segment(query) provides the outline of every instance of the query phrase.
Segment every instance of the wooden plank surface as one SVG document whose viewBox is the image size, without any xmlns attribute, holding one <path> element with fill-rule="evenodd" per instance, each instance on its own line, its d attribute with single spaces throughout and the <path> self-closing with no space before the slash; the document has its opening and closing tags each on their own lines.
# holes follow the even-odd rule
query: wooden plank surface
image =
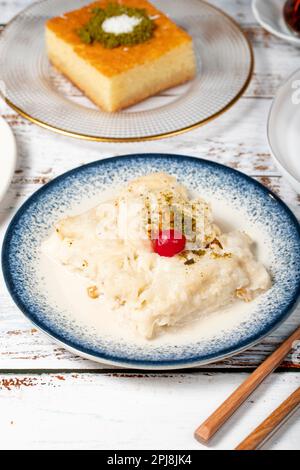
<svg viewBox="0 0 300 470">
<path fill-rule="evenodd" d="M 246 374 L 233 372 L 238 369 L 255 367 L 289 334 L 300 324 L 300 308 L 280 328 L 258 345 L 235 357 L 201 370 L 154 374 L 128 371 L 111 370 L 71 354 L 34 329 L 16 308 L 7 292 L 0 273 L 0 449 L 56 449 L 206 449 L 193 439 L 193 430 L 245 379 Z M 81 142 L 46 131 L 23 119 L 0 101 L 0 111 L 10 124 L 17 139 L 19 155 L 18 166 L 9 192 L 0 205 L 0 244 L 11 217 L 24 200 L 43 184 L 64 171 L 91 161 L 115 155 L 139 152 L 157 152 L 180 153 L 211 159 L 238 169 L 253 176 L 281 196 L 300 219 L 300 197 L 280 175 L 271 158 L 266 137 L 266 122 L 273 96 L 284 79 L 300 66 L 299 50 L 263 31 L 256 23 L 252 14 L 250 0 L 211 0 L 213 4 L 222 8 L 240 23 L 254 46 L 256 64 L 253 79 L 243 98 L 226 114 L 202 128 L 186 134 L 157 142 L 124 144 L 100 144 Z M 300 373 L 290 371 L 297 367 L 290 354 L 280 370 L 289 372 L 273 374 L 249 399 L 211 444 L 212 449 L 232 449 L 295 389 L 300 385 Z M 299 413 L 264 447 L 268 449 L 299 449 L 300 422 Z M 0 0 L 0 27 L 19 11 L 30 4 L 32 0 Z M 58 75 L 51 84 L 71 99 L 84 102 L 81 93 Z M 162 100 L 173 94 L 174 90 L 164 93 Z"/>
<path fill-rule="evenodd" d="M 223 0 L 215 0 L 211 2 L 222 8 L 239 21 L 254 46 L 256 63 L 254 76 L 251 84 L 244 96 L 229 112 L 204 127 L 176 137 L 155 142 L 142 143 L 119 144 L 79 142 L 73 139 L 51 133 L 23 119 L 1 101 L 0 110 L 11 126 L 17 139 L 19 154 L 18 166 L 9 192 L 0 205 L 0 243 L 12 215 L 27 197 L 47 181 L 69 169 L 94 160 L 114 155 L 139 152 L 158 152 L 181 153 L 211 159 L 240 170 L 255 177 L 282 197 L 300 219 L 300 197 L 280 175 L 271 158 L 266 137 L 266 122 L 272 99 L 280 83 L 300 65 L 299 50 L 262 30 L 256 23 L 251 11 L 250 0 L 235 0 L 230 2 Z M 0 369 L 49 369 L 54 368 L 71 369 L 93 369 L 102 367 L 79 358 L 58 347 L 41 334 L 33 330 L 31 326 L 22 316 L 9 297 L 1 278 L 0 287 L 1 320 L 0 325 Z M 282 341 L 300 322 L 300 308 L 288 321 L 259 345 L 235 357 L 209 367 L 254 367 Z M 1 1 L 0 23 L 4 24 L 21 9 L 32 2 L 28 0 Z M 67 96 L 80 102 L 84 99 L 79 91 L 58 75 L 53 82 L 54 86 Z M 285 362 L 285 367 L 293 367 L 290 356 Z"/>
<path fill-rule="evenodd" d="M 204 373 L 186 374 L 134 375 L 123 373 L 85 374 L 18 374 L 0 375 L 0 431 L 1 435 L 0 449 L 16 448 L 35 449 L 158 449 L 207 449 L 193 439 L 193 432 L 199 423 L 211 413 L 246 376 L 246 374 L 219 374 L 215 375 Z M 299 373 L 294 373 L 272 375 L 227 424 L 211 443 L 212 449 L 232 449 L 275 408 L 291 393 L 299 386 Z M 265 447 L 275 449 L 292 449 L 299 448 L 300 422 L 298 413 Z"/>
</svg>

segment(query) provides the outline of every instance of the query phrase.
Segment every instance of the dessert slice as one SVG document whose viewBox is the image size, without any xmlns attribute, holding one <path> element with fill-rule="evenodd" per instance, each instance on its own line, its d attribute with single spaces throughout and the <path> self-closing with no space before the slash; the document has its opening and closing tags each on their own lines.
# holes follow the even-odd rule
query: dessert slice
<svg viewBox="0 0 300 470">
<path fill-rule="evenodd" d="M 116 111 L 134 104 L 165 89 L 178 85 L 194 77 L 196 68 L 191 37 L 146 0 L 122 0 L 112 3 L 108 0 L 102 0 L 61 16 L 48 20 L 46 24 L 46 41 L 48 53 L 51 62 L 100 107 L 109 112 Z"/>
</svg>

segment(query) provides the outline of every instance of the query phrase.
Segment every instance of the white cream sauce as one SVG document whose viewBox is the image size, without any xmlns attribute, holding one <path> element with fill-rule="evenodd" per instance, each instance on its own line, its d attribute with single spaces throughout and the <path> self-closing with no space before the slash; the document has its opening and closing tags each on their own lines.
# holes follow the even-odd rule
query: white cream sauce
<svg viewBox="0 0 300 470">
<path fill-rule="evenodd" d="M 87 296 L 87 287 L 91 286 L 91 281 L 76 273 L 71 272 L 59 263 L 42 253 L 41 258 L 41 275 L 45 278 L 50 297 L 54 303 L 61 305 L 76 322 L 97 331 L 102 336 L 111 336 L 125 338 L 139 344 L 143 344 L 149 340 L 137 335 L 130 325 L 120 321 L 118 314 L 104 298 L 92 299 Z M 178 344 L 211 336 L 223 330 L 229 330 L 250 318 L 252 312 L 260 298 L 248 303 L 238 300 L 228 306 L 207 314 L 196 313 L 172 327 L 163 328 L 158 336 L 151 340 L 156 344 L 171 343 Z M 263 232 L 249 222 L 242 208 L 237 210 L 229 206 L 227 202 L 216 200 L 209 201 L 207 195 L 199 195 L 212 203 L 215 219 L 223 231 L 238 230 L 246 231 L 255 242 L 255 256 L 257 260 L 268 266 L 271 254 L 268 242 L 264 237 Z M 115 191 L 108 191 L 99 198 L 83 202 L 80 206 L 74 207 L 73 215 L 79 214 L 91 208 L 100 203 L 110 199 L 111 195 L 115 195 Z"/>
</svg>

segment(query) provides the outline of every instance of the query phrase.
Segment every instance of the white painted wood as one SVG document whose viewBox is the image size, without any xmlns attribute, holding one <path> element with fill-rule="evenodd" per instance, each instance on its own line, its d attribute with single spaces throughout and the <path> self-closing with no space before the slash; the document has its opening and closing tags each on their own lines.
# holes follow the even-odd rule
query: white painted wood
<svg viewBox="0 0 300 470">
<path fill-rule="evenodd" d="M 103 369 L 101 365 L 77 357 L 54 344 L 46 337 L 35 330 L 16 308 L 6 291 L 3 279 L 0 274 L 0 371 L 0 423 L 0 449 L 31 448 L 35 449 L 56 448 L 81 449 L 206 449 L 193 439 L 193 432 L 197 425 L 213 411 L 247 375 L 239 373 L 188 373 L 148 374 L 110 373 L 100 370 L 96 373 L 87 373 L 92 369 Z M 16 135 L 19 152 L 19 163 L 10 190 L 0 206 L 0 245 L 9 220 L 15 211 L 29 195 L 50 179 L 73 167 L 98 159 L 114 155 L 138 152 L 159 152 L 180 153 L 212 159 L 233 167 L 254 176 L 281 196 L 300 219 L 300 197 L 279 174 L 270 156 L 266 138 L 266 121 L 271 101 L 280 83 L 299 66 L 299 50 L 263 31 L 256 23 L 252 14 L 250 0 L 209 0 L 231 15 L 242 25 L 254 47 L 256 64 L 253 79 L 243 98 L 226 114 L 204 127 L 186 134 L 157 142 L 125 144 L 100 144 L 81 142 L 46 131 L 24 120 L 0 101 L 0 111 L 6 118 Z M 225 427 L 212 443 L 212 449 L 232 449 L 300 384 L 300 373 L 277 373 L 269 378 Z M 289 320 L 259 345 L 240 355 L 209 367 L 253 367 L 262 361 L 300 322 L 300 308 Z M 298 412 L 265 448 L 270 449 L 299 449 L 300 421 Z M 0 24 L 4 24 L 20 10 L 30 4 L 32 0 L 1 0 L 0 5 Z M 58 76 L 54 85 L 72 99 L 82 100 L 81 93 Z M 27 375 L 24 369 L 56 369 L 59 373 Z M 290 355 L 283 366 L 292 367 Z M 70 369 L 75 371 L 67 374 L 62 369 Z"/>
<path fill-rule="evenodd" d="M 284 199 L 300 218 L 300 198 L 280 176 L 271 158 L 266 139 L 265 127 L 272 96 L 281 81 L 297 67 L 299 59 L 298 50 L 263 31 L 254 21 L 249 0 L 226 2 L 222 0 L 212 2 L 234 16 L 244 27 L 255 48 L 256 62 L 256 71 L 252 82 L 244 97 L 228 112 L 215 121 L 194 131 L 176 137 L 155 142 L 122 144 L 80 142 L 76 140 L 49 132 L 23 119 L 1 102 L 0 110 L 13 129 L 17 139 L 19 154 L 18 167 L 10 190 L 0 207 L 0 243 L 10 219 L 17 207 L 43 183 L 71 168 L 98 159 L 114 155 L 139 152 L 165 152 L 182 153 L 211 159 L 226 164 L 257 177 Z M 0 323 L 0 369 L 24 368 L 89 368 L 102 367 L 76 357 L 55 345 L 40 333 L 31 331 L 31 327 L 15 306 L 8 295 L 1 278 L 0 287 L 0 300 L 2 319 Z M 222 364 L 229 367 L 255 366 L 296 326 L 300 318 L 300 310 L 292 318 L 260 345 Z M 2 1 L 0 16 L 0 23 L 4 23 L 20 9 L 31 2 L 26 0 Z M 83 98 L 81 93 L 59 76 L 54 84 L 65 94 L 79 100 Z"/>
<path fill-rule="evenodd" d="M 94 160 L 110 156 L 129 153 L 148 152 L 180 153 L 214 160 L 245 172 L 251 175 L 261 175 L 278 176 L 279 172 L 271 158 L 266 135 L 266 123 L 271 103 L 268 99 L 249 98 L 240 101 L 230 110 L 217 119 L 202 127 L 184 134 L 166 139 L 151 142 L 115 143 L 102 143 L 83 141 L 53 133 L 29 122 L 13 114 L 7 108 L 2 113 L 14 130 L 18 145 L 20 157 L 18 171 L 15 177 L 15 182 L 25 183 L 29 177 L 34 182 L 38 182 L 38 178 L 43 178 L 42 182 L 69 169 Z"/>
<path fill-rule="evenodd" d="M 193 437 L 193 430 L 245 379 L 246 374 L 196 374 L 173 374 L 143 376 L 126 374 L 86 374 L 0 375 L 0 448 L 53 449 L 194 449 L 205 450 L 206 447 L 196 442 Z M 273 374 L 262 385 L 221 431 L 212 442 L 210 448 L 215 449 L 232 449 L 293 391 L 299 386 L 300 377 L 299 373 Z M 300 420 L 298 414 L 265 446 L 270 449 L 299 449 Z"/>
</svg>

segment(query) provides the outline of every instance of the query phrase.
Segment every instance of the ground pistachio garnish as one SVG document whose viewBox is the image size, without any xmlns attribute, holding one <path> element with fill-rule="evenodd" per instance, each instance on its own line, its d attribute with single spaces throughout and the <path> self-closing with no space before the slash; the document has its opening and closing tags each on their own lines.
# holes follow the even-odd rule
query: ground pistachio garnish
<svg viewBox="0 0 300 470">
<path fill-rule="evenodd" d="M 200 250 L 192 250 L 192 253 L 200 257 L 204 256 L 206 253 L 206 251 L 204 250 L 198 249 Z"/>
<path fill-rule="evenodd" d="M 99 7 L 92 9 L 92 16 L 88 22 L 82 28 L 78 30 L 78 34 L 82 41 L 87 44 L 91 44 L 95 42 L 100 42 L 105 48 L 115 48 L 121 46 L 129 46 L 145 42 L 153 36 L 153 32 L 155 28 L 155 23 L 147 14 L 146 9 L 135 8 L 129 7 L 115 3 L 110 3 L 104 8 L 99 8 Z M 106 32 L 103 28 L 103 23 L 107 20 L 113 18 L 121 17 L 123 14 L 131 18 L 133 17 L 139 21 L 133 28 L 131 32 L 121 33 L 118 34 L 110 32 Z"/>
<path fill-rule="evenodd" d="M 195 260 L 192 258 L 190 259 L 187 260 L 187 262 L 186 260 L 184 264 L 188 266 L 191 265 L 195 264 Z"/>
<path fill-rule="evenodd" d="M 214 259 L 219 259 L 224 258 L 222 259 L 228 258 L 232 258 L 232 253 L 223 253 L 223 254 L 212 252 L 210 255 L 211 258 Z"/>
</svg>

